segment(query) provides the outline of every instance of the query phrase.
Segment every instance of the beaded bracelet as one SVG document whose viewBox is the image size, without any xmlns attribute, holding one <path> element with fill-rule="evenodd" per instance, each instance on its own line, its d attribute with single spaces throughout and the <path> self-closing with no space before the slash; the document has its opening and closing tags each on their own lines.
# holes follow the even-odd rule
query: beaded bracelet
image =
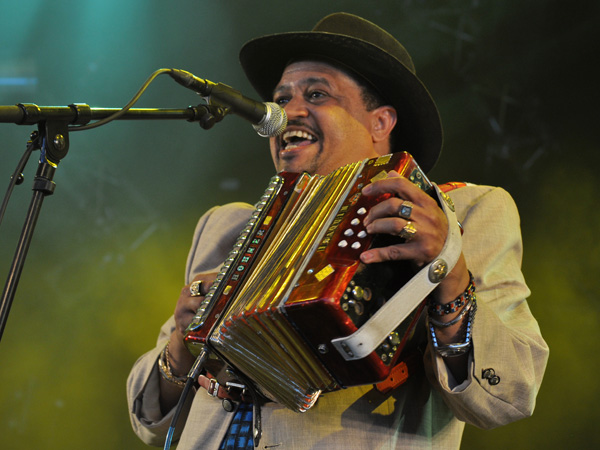
<svg viewBox="0 0 600 450">
<path fill-rule="evenodd" d="M 456 312 L 468 302 L 472 299 L 476 288 L 474 282 L 474 278 L 471 272 L 469 271 L 470 280 L 466 290 L 458 297 L 454 300 L 446 304 L 441 304 L 430 302 L 428 306 L 428 310 L 429 314 L 433 314 L 439 316 L 450 314 Z"/>
<path fill-rule="evenodd" d="M 173 375 L 169 362 L 169 354 L 168 350 L 169 342 L 167 342 L 159 357 L 158 362 L 159 370 L 163 378 L 168 381 L 176 385 L 181 387 L 185 387 L 187 377 L 180 377 Z"/>
<path fill-rule="evenodd" d="M 458 316 L 452 320 L 448 322 L 441 322 L 434 319 L 428 315 L 428 319 L 429 323 L 438 328 L 446 328 L 456 324 L 457 323 L 462 320 L 465 315 L 471 308 L 473 304 L 473 297 L 471 297 Z"/>
<path fill-rule="evenodd" d="M 472 328 L 477 307 L 476 298 L 472 297 L 472 304 L 469 310 L 465 333 L 465 340 L 461 343 L 455 343 L 442 346 L 438 345 L 434 327 L 430 320 L 429 322 L 429 326 L 431 334 L 433 346 L 436 352 L 443 357 L 452 357 L 459 356 L 466 353 L 470 350 L 472 343 Z"/>
</svg>

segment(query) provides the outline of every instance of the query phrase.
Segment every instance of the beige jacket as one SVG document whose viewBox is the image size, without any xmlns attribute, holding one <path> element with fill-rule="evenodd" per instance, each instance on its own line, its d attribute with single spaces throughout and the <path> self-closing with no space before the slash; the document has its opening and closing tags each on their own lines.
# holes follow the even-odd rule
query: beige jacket
<svg viewBox="0 0 600 450">
<path fill-rule="evenodd" d="M 403 385 L 388 395 L 383 395 L 369 386 L 354 387 L 321 395 L 315 406 L 305 413 L 297 413 L 271 402 L 262 408 L 263 434 L 259 448 L 273 448 L 278 450 L 333 449 L 444 449 L 459 448 L 465 421 L 483 429 L 495 427 L 532 415 L 548 356 L 548 349 L 525 299 L 530 295 L 521 272 L 522 247 L 518 212 L 512 198 L 501 188 L 469 185 L 451 192 L 458 218 L 464 227 L 463 251 L 477 286 L 478 309 L 473 328 L 473 344 L 469 364 L 469 379 L 457 385 L 441 358 L 427 348 L 423 359 L 426 375 L 413 376 Z M 162 446 L 173 412 L 163 417 L 158 404 L 158 374 L 156 361 L 174 326 L 172 317 L 161 329 L 156 346 L 135 363 L 127 383 L 128 402 L 133 429 L 143 441 L 151 445 Z M 197 226 L 187 264 L 186 283 L 199 272 L 216 270 L 225 258 L 253 208 L 249 205 L 238 203 L 214 208 L 202 217 Z M 179 420 L 176 438 L 180 437 L 178 449 L 217 449 L 233 416 L 222 408 L 220 401 L 199 390 L 189 401 Z M 497 385 L 482 377 L 483 370 L 491 368 L 501 380 Z"/>
</svg>

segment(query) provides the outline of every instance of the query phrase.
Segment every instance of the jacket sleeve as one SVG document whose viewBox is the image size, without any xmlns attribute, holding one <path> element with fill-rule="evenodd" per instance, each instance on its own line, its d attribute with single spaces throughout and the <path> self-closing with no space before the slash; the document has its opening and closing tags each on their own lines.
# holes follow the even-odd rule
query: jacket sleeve
<svg viewBox="0 0 600 450">
<path fill-rule="evenodd" d="M 457 215 L 464 228 L 463 250 L 468 266 L 475 278 L 478 307 L 472 330 L 473 347 L 469 359 L 469 378 L 458 386 L 442 359 L 433 351 L 430 342 L 425 357 L 425 363 L 430 381 L 438 388 L 447 404 L 456 416 L 461 420 L 484 429 L 494 428 L 531 415 L 534 409 L 536 396 L 541 384 L 548 357 L 548 348 L 541 334 L 537 322 L 531 313 L 526 300 L 530 293 L 521 272 L 522 246 L 519 215 L 513 200 L 504 189 L 482 186 L 468 186 L 450 193 L 457 207 Z"/>
<path fill-rule="evenodd" d="M 130 418 L 134 431 L 142 441 L 150 445 L 163 446 L 174 413 L 174 409 L 163 416 L 159 402 L 159 373 L 157 367 L 157 361 L 160 353 L 166 344 L 175 326 L 175 322 L 172 316 L 161 328 L 155 347 L 139 358 L 134 365 L 127 380 L 127 396 Z M 213 208 L 200 218 L 195 231 L 186 266 L 185 281 L 187 285 L 195 275 L 201 272 L 212 272 L 217 271 L 232 248 L 237 237 L 253 210 L 251 205 L 235 203 Z M 174 442 L 178 439 L 193 399 L 193 393 L 190 393 L 178 421 L 179 426 L 174 435 Z"/>
</svg>

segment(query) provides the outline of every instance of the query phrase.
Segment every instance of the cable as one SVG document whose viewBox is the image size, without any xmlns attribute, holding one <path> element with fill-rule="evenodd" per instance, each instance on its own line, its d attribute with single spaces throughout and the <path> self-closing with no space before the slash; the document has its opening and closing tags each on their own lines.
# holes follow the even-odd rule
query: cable
<svg viewBox="0 0 600 450">
<path fill-rule="evenodd" d="M 162 74 L 171 72 L 171 69 L 159 69 L 152 74 L 150 76 L 131 100 L 122 109 L 115 113 L 105 118 L 93 123 L 85 125 L 79 126 L 72 126 L 67 129 L 70 131 L 79 131 L 91 129 L 104 125 L 118 118 L 125 113 L 136 103 L 147 88 L 154 79 L 158 76 Z"/>
<path fill-rule="evenodd" d="M 0 209 L 0 224 L 1 224 L 10 199 L 14 187 L 22 182 L 22 173 L 26 165 L 33 150 L 37 148 L 37 142 L 39 135 L 35 132 L 34 132 L 31 139 L 28 143 L 26 149 L 10 179 L 9 185 L 1 206 Z"/>
<path fill-rule="evenodd" d="M 209 349 L 205 346 L 197 358 L 189 372 L 184 389 L 181 394 L 173 416 L 171 422 L 165 441 L 164 450 L 169 450 L 170 448 L 173 436 L 178 419 L 188 394 L 191 388 L 197 379 L 201 371 L 206 360 L 209 356 Z"/>
<path fill-rule="evenodd" d="M 196 380 L 188 376 L 183 392 L 182 392 L 168 431 L 165 442 L 164 450 L 169 450 L 171 445 L 175 428 L 177 422 L 183 406 L 191 388 Z"/>
</svg>

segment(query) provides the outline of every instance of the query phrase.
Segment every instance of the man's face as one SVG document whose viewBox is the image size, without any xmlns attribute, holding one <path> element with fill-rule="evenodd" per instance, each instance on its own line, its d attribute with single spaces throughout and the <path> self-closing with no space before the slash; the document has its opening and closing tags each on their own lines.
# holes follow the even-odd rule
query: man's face
<svg viewBox="0 0 600 450">
<path fill-rule="evenodd" d="M 367 111 L 361 96 L 362 89 L 355 81 L 343 72 L 326 63 L 313 61 L 299 61 L 291 64 L 287 67 L 274 91 L 274 101 L 283 107 L 288 115 L 289 123 L 284 134 L 270 139 L 271 154 L 277 171 L 301 172 L 306 171 L 312 174 L 325 175 L 344 165 L 364 159 L 380 156 L 374 147 L 371 132 L 374 125 L 372 112 Z"/>
</svg>

